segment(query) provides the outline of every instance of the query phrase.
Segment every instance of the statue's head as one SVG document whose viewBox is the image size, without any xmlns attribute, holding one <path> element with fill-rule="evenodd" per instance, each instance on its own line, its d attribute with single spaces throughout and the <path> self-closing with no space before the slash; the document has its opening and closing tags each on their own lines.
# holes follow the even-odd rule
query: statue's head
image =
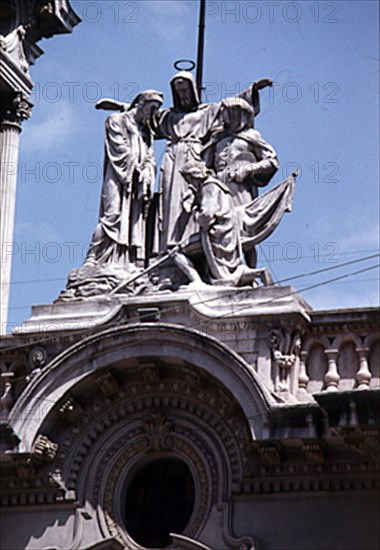
<svg viewBox="0 0 380 550">
<path fill-rule="evenodd" d="M 129 110 L 136 108 L 140 111 L 141 116 L 142 120 L 146 121 L 150 119 L 155 112 L 160 108 L 163 102 L 163 94 L 155 90 L 148 90 L 140 93 L 136 97 L 130 105 Z"/>
<path fill-rule="evenodd" d="M 243 130 L 253 127 L 254 117 L 254 111 L 250 104 L 242 98 L 236 97 L 231 97 L 222 101 L 221 106 L 221 116 L 224 128 L 229 131 L 236 133 Z"/>
<path fill-rule="evenodd" d="M 173 97 L 173 102 L 175 110 L 182 111 L 191 111 L 197 108 L 200 102 L 199 99 L 196 83 L 192 73 L 185 71 L 181 71 L 174 76 L 171 81 L 171 85 Z"/>
</svg>

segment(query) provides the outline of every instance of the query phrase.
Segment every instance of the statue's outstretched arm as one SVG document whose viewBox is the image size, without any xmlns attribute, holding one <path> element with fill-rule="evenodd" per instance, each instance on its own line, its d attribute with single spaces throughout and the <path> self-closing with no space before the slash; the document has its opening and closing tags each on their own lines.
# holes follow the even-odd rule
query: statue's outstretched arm
<svg viewBox="0 0 380 550">
<path fill-rule="evenodd" d="M 253 108 L 255 118 L 260 112 L 260 98 L 259 91 L 264 88 L 273 85 L 272 79 L 267 78 L 264 78 L 257 80 L 250 86 L 245 90 L 236 96 L 241 98 L 247 101 Z"/>
<path fill-rule="evenodd" d="M 263 78 L 258 80 L 253 83 L 253 87 L 257 90 L 260 90 L 266 87 L 272 87 L 273 85 L 273 81 L 269 78 Z"/>
</svg>

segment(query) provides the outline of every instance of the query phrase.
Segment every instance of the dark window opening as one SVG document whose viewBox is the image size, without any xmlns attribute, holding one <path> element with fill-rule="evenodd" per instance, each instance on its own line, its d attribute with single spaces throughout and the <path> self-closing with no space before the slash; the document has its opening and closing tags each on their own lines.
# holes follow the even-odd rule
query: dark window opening
<svg viewBox="0 0 380 550">
<path fill-rule="evenodd" d="M 183 461 L 176 459 L 160 459 L 149 463 L 139 470 L 130 483 L 126 491 L 125 523 L 127 531 L 134 541 L 145 547 L 162 548 L 168 546 L 172 541 L 169 532 L 182 534 L 191 516 L 194 505 L 194 482 L 189 468 Z"/>
</svg>

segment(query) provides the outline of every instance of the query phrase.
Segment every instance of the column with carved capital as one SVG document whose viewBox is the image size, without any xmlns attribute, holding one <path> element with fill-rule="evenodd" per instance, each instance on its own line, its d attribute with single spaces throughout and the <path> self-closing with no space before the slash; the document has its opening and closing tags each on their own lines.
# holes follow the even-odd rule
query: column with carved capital
<svg viewBox="0 0 380 550">
<path fill-rule="evenodd" d="M 1 3 L 0 52 L 0 104 L 1 162 L 0 173 L 1 195 L 1 256 L 0 260 L 1 270 L 1 294 L 0 333 L 6 332 L 10 287 L 11 263 L 12 253 L 17 248 L 13 241 L 13 236 L 19 140 L 22 120 L 29 117 L 31 104 L 28 99 L 33 88 L 33 83 L 30 77 L 29 68 L 44 51 L 36 44 L 43 38 L 49 38 L 55 35 L 70 32 L 81 21 L 70 5 L 69 0 L 50 1 L 32 0 L 14 0 Z"/>
<path fill-rule="evenodd" d="M 0 125 L 0 147 L 1 151 L 0 162 L 0 185 L 1 207 L 0 215 L 1 257 L 1 333 L 5 333 L 8 314 L 8 308 L 10 292 L 11 264 L 12 256 L 17 246 L 13 241 L 15 207 L 18 164 L 19 142 L 21 130 L 21 122 L 29 117 L 31 105 L 27 99 L 20 94 L 17 94 L 9 109 L 7 109 Z"/>
</svg>

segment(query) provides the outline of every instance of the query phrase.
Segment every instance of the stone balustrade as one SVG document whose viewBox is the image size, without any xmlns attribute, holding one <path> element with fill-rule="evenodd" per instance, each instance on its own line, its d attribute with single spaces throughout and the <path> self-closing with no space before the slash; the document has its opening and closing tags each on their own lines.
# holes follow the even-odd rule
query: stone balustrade
<svg viewBox="0 0 380 550">
<path fill-rule="evenodd" d="M 379 388 L 380 384 L 380 333 L 377 325 L 367 315 L 361 322 L 345 319 L 351 315 L 342 311 L 336 314 L 334 327 L 326 323 L 312 326 L 310 333 L 304 335 L 299 358 L 298 379 L 298 394 L 303 396 L 325 391 L 330 392 L 372 389 Z M 322 314 L 317 316 L 323 321 Z"/>
</svg>

